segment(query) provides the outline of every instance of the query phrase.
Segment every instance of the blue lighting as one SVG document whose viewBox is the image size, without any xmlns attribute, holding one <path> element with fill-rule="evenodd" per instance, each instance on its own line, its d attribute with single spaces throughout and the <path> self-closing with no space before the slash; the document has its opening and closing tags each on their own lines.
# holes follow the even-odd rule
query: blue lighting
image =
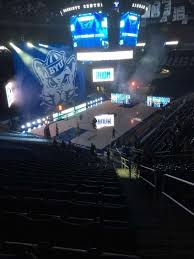
<svg viewBox="0 0 194 259">
<path fill-rule="evenodd" d="M 161 104 L 164 106 L 166 106 L 171 101 L 169 97 L 160 97 L 152 96 L 148 96 L 147 99 L 147 105 L 149 106 L 153 106 L 158 108 L 162 105 Z"/>
<path fill-rule="evenodd" d="M 138 35 L 140 23 L 140 16 L 134 13 L 128 12 L 126 13 L 125 13 L 121 16 L 120 25 L 120 40 L 119 42 L 121 46 L 136 46 L 138 38 Z"/>
<path fill-rule="evenodd" d="M 101 12 L 94 12 L 96 13 L 81 14 L 77 16 L 72 16 L 70 19 L 70 27 L 72 35 L 73 41 L 73 46 L 76 48 L 94 48 L 99 47 L 104 48 L 108 48 L 109 45 L 108 40 L 108 21 L 106 16 Z"/>
</svg>

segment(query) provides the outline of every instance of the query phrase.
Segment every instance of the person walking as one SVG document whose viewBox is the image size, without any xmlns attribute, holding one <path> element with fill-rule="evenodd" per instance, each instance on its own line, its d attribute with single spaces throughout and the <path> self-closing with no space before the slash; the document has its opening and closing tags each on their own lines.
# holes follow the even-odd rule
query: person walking
<svg viewBox="0 0 194 259">
<path fill-rule="evenodd" d="M 115 138 L 115 135 L 116 131 L 114 127 L 113 126 L 112 133 L 112 138 Z"/>
<path fill-rule="evenodd" d="M 50 127 L 49 129 L 49 124 L 46 124 L 45 128 L 44 129 L 44 134 L 45 138 L 50 139 L 51 138 Z"/>
<path fill-rule="evenodd" d="M 93 129 L 97 129 L 96 128 L 97 119 L 94 117 L 92 121 L 92 123 Z"/>
<path fill-rule="evenodd" d="M 107 160 L 110 161 L 110 151 L 108 147 L 107 152 Z"/>
<path fill-rule="evenodd" d="M 59 130 L 57 122 L 56 124 L 56 137 L 60 136 L 59 135 Z"/>
</svg>

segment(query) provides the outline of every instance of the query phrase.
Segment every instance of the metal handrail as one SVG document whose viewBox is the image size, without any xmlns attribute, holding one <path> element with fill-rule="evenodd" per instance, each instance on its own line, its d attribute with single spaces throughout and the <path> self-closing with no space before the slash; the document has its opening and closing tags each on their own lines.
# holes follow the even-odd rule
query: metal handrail
<svg viewBox="0 0 194 259">
<path fill-rule="evenodd" d="M 190 214 L 190 215 L 194 216 L 194 212 L 193 212 L 186 207 L 175 199 L 171 197 L 171 196 L 164 192 L 162 192 L 163 195 L 175 203 L 180 207 Z"/>
<path fill-rule="evenodd" d="M 140 167 L 154 172 L 156 171 L 152 168 L 150 168 L 146 166 L 142 165 L 140 165 Z"/>
<path fill-rule="evenodd" d="M 147 169 L 146 170 L 151 172 L 154 173 L 154 183 L 150 182 L 149 180 L 144 177 L 140 175 L 139 174 L 139 178 L 143 180 L 143 181 L 147 183 L 152 187 L 155 189 L 156 189 L 157 183 L 157 178 L 156 171 L 153 169 L 143 165 L 138 166 L 143 169 Z"/>
<path fill-rule="evenodd" d="M 128 164 L 127 166 L 128 160 L 128 159 L 124 157 L 120 151 L 116 148 L 116 150 L 109 148 L 109 151 L 113 153 L 113 154 L 117 153 L 115 154 L 119 155 L 120 159 L 119 163 L 120 162 L 121 163 L 121 167 L 124 168 L 130 169 L 129 168 Z"/>
<path fill-rule="evenodd" d="M 194 216 L 194 212 L 189 209 L 180 202 L 178 201 L 174 198 L 168 194 L 164 191 L 165 187 L 165 180 L 163 183 L 163 188 L 162 195 L 163 195 L 167 198 L 173 202 L 181 208 L 192 216 Z M 181 183 L 186 184 L 190 186 L 194 187 L 194 183 L 190 182 L 180 178 L 167 174 L 163 175 L 163 177 L 166 177 L 172 179 Z"/>
<path fill-rule="evenodd" d="M 162 175 L 165 177 L 167 177 L 173 179 L 182 183 L 184 183 L 193 187 L 194 187 L 194 183 L 190 182 L 180 178 L 167 174 Z"/>
</svg>

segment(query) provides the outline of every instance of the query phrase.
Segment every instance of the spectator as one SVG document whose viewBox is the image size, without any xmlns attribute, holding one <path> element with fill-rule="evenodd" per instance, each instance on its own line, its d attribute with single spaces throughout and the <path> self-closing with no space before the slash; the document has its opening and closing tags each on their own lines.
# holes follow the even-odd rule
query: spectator
<svg viewBox="0 0 194 259">
<path fill-rule="evenodd" d="M 115 138 L 115 135 L 116 131 L 114 127 L 113 126 L 112 133 L 112 138 Z"/>
<path fill-rule="evenodd" d="M 95 145 L 92 143 L 91 144 L 91 149 L 90 150 L 92 155 L 95 155 L 96 149 Z"/>
<path fill-rule="evenodd" d="M 76 135 L 79 136 L 80 135 L 80 131 L 79 122 L 77 121 L 76 131 Z"/>
<path fill-rule="evenodd" d="M 110 151 L 108 147 L 107 150 L 107 160 L 110 161 Z"/>
<path fill-rule="evenodd" d="M 59 134 L 59 130 L 57 122 L 56 124 L 56 135 L 58 138 Z"/>
<path fill-rule="evenodd" d="M 45 128 L 44 129 L 44 134 L 45 138 L 50 139 L 51 137 L 50 131 L 49 124 L 46 124 Z"/>
<path fill-rule="evenodd" d="M 94 117 L 92 121 L 92 123 L 93 129 L 97 129 L 96 128 L 97 119 Z"/>
</svg>

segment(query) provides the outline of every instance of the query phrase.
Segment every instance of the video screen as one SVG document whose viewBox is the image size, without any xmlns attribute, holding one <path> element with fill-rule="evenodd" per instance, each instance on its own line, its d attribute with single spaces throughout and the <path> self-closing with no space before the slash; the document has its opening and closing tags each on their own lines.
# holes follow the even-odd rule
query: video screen
<svg viewBox="0 0 194 259">
<path fill-rule="evenodd" d="M 123 46 L 136 46 L 138 38 L 138 34 L 140 25 L 140 16 L 137 14 L 131 12 L 127 12 L 127 13 L 122 14 L 120 22 L 120 45 Z"/>
<path fill-rule="evenodd" d="M 94 13 L 81 14 L 74 16 L 73 15 L 70 19 L 70 24 L 73 41 L 73 46 L 76 48 L 108 48 L 109 45 L 108 40 L 108 23 L 107 16 L 101 12 L 96 12 Z"/>
<path fill-rule="evenodd" d="M 131 99 L 130 95 L 115 93 L 111 93 L 111 101 L 114 105 L 114 103 L 117 104 L 130 104 Z"/>
<path fill-rule="evenodd" d="M 109 82 L 114 81 L 114 68 L 105 68 L 101 69 L 93 69 L 92 74 L 93 72 L 93 82 Z"/>
<path fill-rule="evenodd" d="M 103 128 L 106 127 L 114 127 L 114 115 L 112 114 L 102 114 L 104 115 L 96 116 L 95 117 L 97 121 L 96 125 L 97 129 Z"/>
<path fill-rule="evenodd" d="M 147 106 L 159 108 L 163 106 L 163 107 L 170 103 L 170 98 L 166 97 L 160 97 L 148 96 L 147 99 Z"/>
</svg>

